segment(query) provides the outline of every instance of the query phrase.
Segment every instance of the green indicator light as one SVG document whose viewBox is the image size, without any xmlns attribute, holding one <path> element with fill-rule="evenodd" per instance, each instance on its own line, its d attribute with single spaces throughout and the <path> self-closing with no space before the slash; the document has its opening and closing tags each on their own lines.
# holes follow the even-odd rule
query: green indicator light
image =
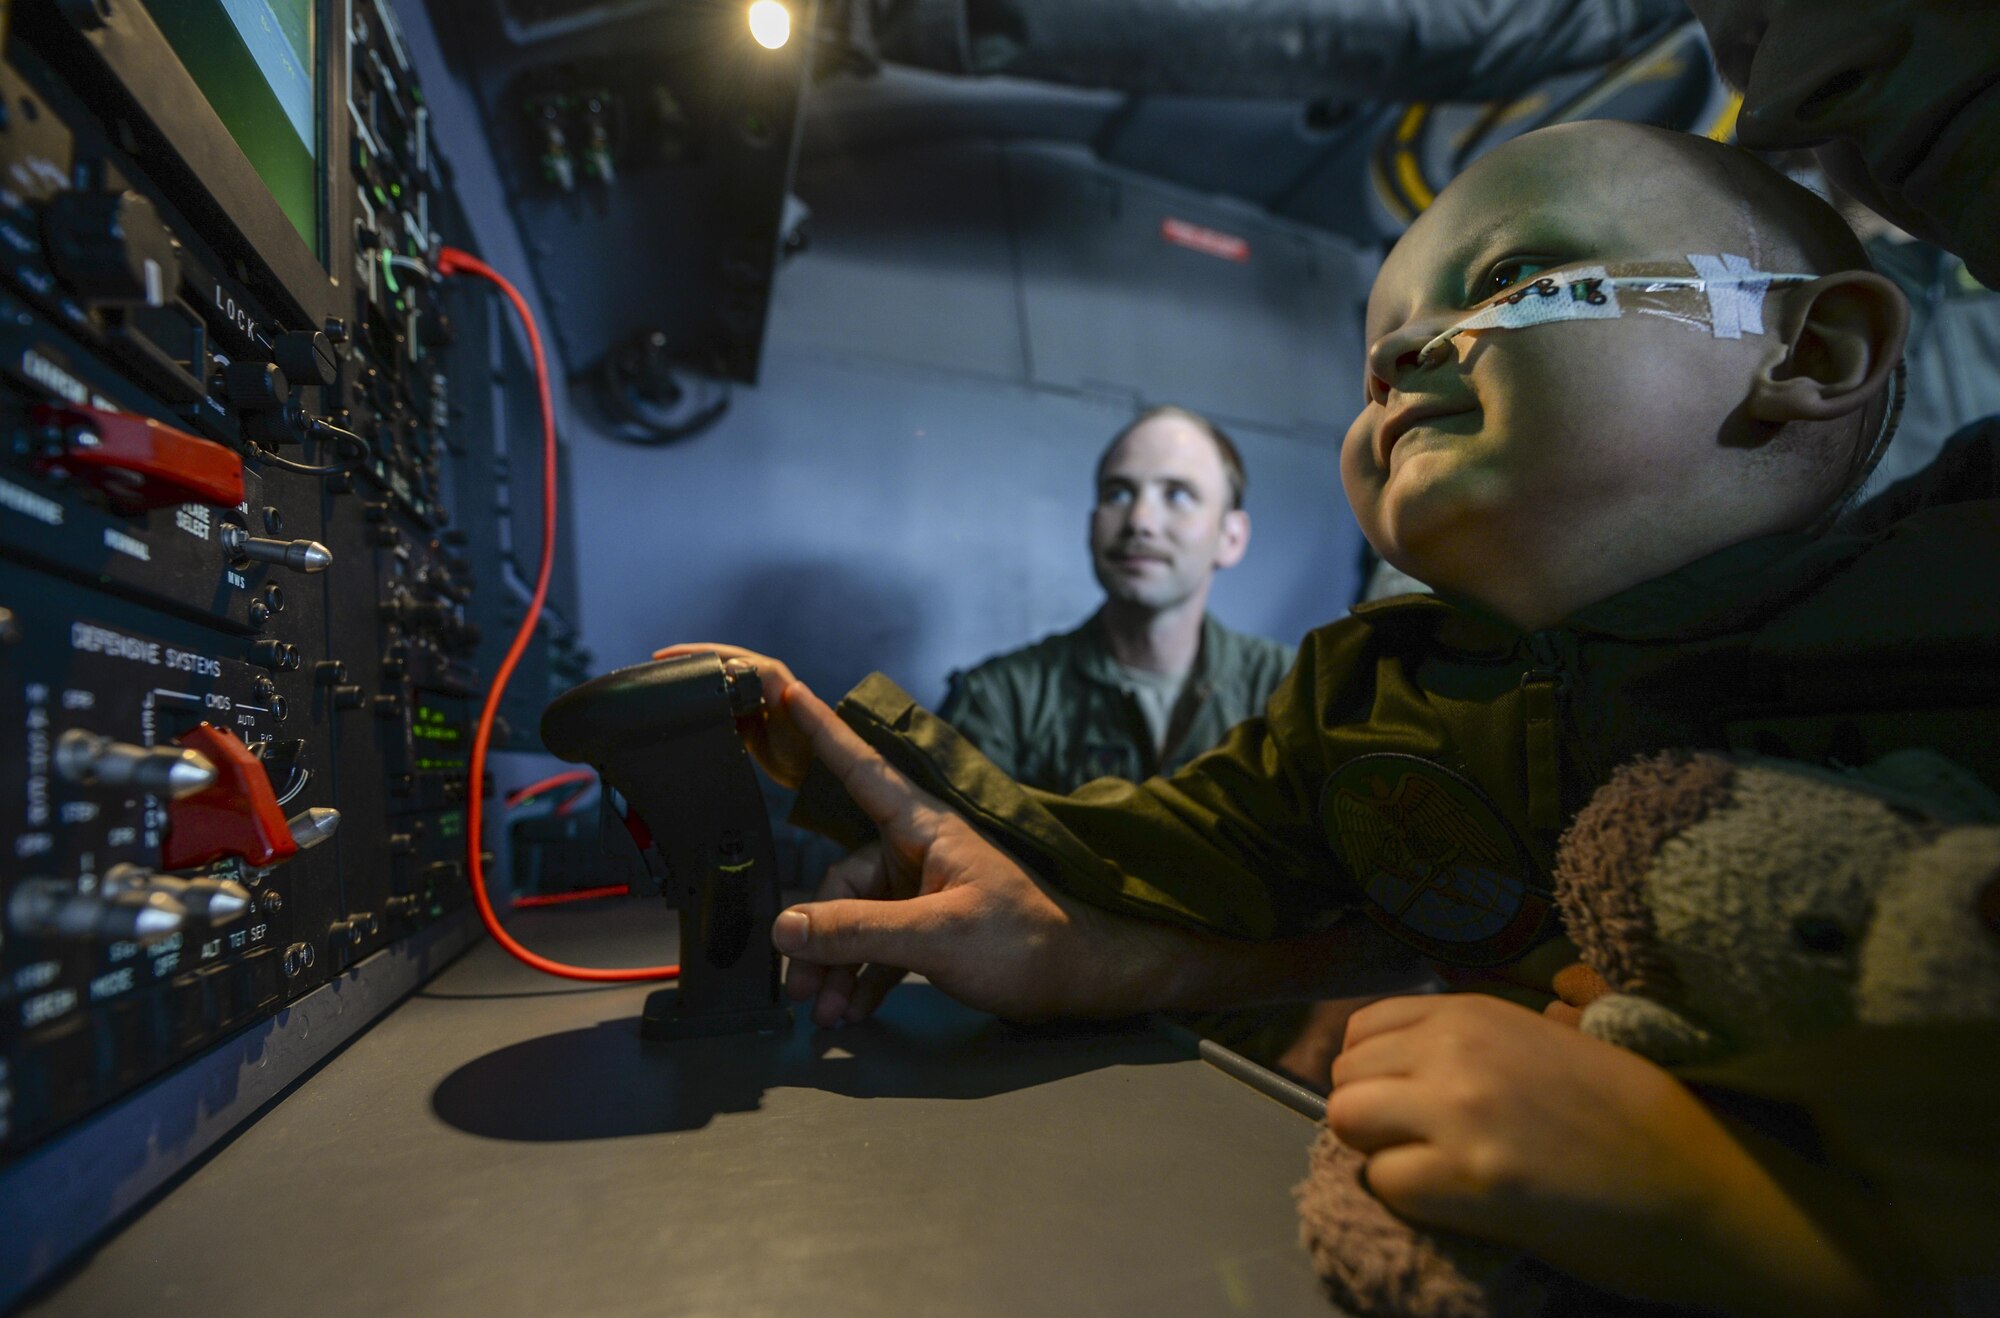
<svg viewBox="0 0 2000 1318">
<path fill-rule="evenodd" d="M 399 197 L 403 194 L 400 184 L 392 182 L 389 190 L 392 196 Z"/>
<path fill-rule="evenodd" d="M 400 294 L 400 285 L 394 274 L 393 267 L 392 254 L 385 247 L 380 254 L 381 265 L 388 289 L 393 294 Z M 400 299 L 397 303 L 399 310 L 401 306 Z"/>
</svg>

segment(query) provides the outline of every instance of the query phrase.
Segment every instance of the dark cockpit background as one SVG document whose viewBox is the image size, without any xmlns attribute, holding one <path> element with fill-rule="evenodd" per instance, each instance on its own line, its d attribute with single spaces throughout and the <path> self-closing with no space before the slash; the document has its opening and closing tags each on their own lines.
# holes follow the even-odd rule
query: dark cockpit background
<svg viewBox="0 0 2000 1318">
<path fill-rule="evenodd" d="M 1215 415 L 1245 447 L 1257 547 L 1214 599 L 1228 625 L 1288 640 L 1345 612 L 1369 567 L 1339 490 L 1334 450 L 1359 397 L 1360 307 L 1384 246 L 1457 168 L 1509 135 L 1562 118 L 1618 116 L 1727 135 L 1735 108 L 1679 4 L 1298 4 L 1255 21 L 1216 3 L 886 5 L 874 0 L 822 6 L 786 221 L 790 251 L 771 282 L 755 388 L 712 383 L 695 370 L 703 345 L 683 305 L 702 253 L 670 247 L 703 165 L 639 140 L 666 130 L 626 105 L 606 110 L 619 160 L 613 178 L 554 182 L 530 119 L 551 96 L 676 94 L 672 76 L 620 64 L 649 43 L 672 46 L 670 4 L 487 0 L 412 14 L 410 42 L 429 75 L 437 126 L 483 238 L 497 250 L 523 242 L 574 379 L 568 438 L 585 638 L 602 663 L 631 662 L 668 639 L 721 637 L 791 658 L 807 681 L 832 693 L 878 667 L 923 699 L 937 699 L 950 669 L 1078 621 L 1097 598 L 1080 546 L 1091 458 L 1138 407 L 1171 400 Z M 700 421 L 726 398 L 727 411 L 692 439 L 648 452 L 610 441 L 596 387 L 604 355 L 662 328 L 685 396 L 664 415 Z M 1941 416 L 1912 415 L 1884 474 L 1910 470 L 1962 421 L 1992 408 L 1985 378 L 1960 369 L 1955 390 L 1912 390 Z M 1952 359 L 1939 340 L 1995 334 L 1981 291 L 1940 270 L 1921 293 L 1936 321 L 1913 355 L 1918 377 Z"/>
</svg>

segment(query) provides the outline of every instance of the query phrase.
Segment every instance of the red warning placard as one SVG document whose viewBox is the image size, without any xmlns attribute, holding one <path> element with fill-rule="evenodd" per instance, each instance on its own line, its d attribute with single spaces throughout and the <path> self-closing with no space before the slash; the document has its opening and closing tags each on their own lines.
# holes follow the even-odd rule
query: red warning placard
<svg viewBox="0 0 2000 1318">
<path fill-rule="evenodd" d="M 1233 262 L 1247 262 L 1250 255 L 1250 243 L 1242 237 L 1168 216 L 1161 221 L 1161 235 L 1168 242 L 1188 249 Z"/>
</svg>

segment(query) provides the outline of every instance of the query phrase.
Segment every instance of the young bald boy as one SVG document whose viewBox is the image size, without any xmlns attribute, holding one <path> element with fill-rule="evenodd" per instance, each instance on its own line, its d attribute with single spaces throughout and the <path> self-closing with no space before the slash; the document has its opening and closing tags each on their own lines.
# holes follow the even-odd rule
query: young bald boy
<svg viewBox="0 0 2000 1318">
<path fill-rule="evenodd" d="M 1560 830 L 1619 764 L 1666 747 L 1714 747 L 1857 765 L 1904 746 L 1931 746 L 2000 787 L 1994 674 L 2000 671 L 2000 613 L 1991 584 L 2000 517 L 1990 502 L 1941 507 L 1864 538 L 1828 528 L 1884 442 L 1908 311 L 1831 208 L 1746 155 L 1707 141 L 1628 125 L 1590 122 L 1531 134 L 1482 157 L 1420 217 L 1386 260 L 1370 298 L 1362 406 L 1341 449 L 1341 476 L 1356 519 L 1382 556 L 1438 593 L 1379 602 L 1312 634 L 1266 712 L 1172 778 L 1091 784 L 1064 798 L 1019 790 L 885 679 L 871 677 L 842 703 L 843 727 L 775 661 L 759 660 L 779 700 L 756 749 L 819 826 L 867 847 L 830 873 L 820 901 L 781 914 L 773 938 L 794 960 L 788 983 L 824 1023 L 863 1018 L 907 969 L 978 1005 L 1025 1017 L 1209 1004 L 1297 985 L 1303 957 L 1333 958 L 1313 987 L 1338 992 L 1382 961 L 1380 930 L 1440 961 L 1540 988 L 1567 959 L 1551 916 L 1549 866 Z M 1354 1018 L 1328 1113 L 1338 1132 L 1369 1155 L 1370 1185 L 1405 1216 L 1521 1246 L 1584 1278 L 1633 1294 L 1748 1313 L 1877 1312 L 1884 1284 L 1805 1191 L 1660 1069 L 1533 1013 L 1477 994 L 1382 1002 Z M 1862 1057 L 1830 1082 L 1895 1103 L 1913 1068 L 1888 1075 Z M 1812 1113 L 1819 1076 L 1771 1096 Z"/>
</svg>

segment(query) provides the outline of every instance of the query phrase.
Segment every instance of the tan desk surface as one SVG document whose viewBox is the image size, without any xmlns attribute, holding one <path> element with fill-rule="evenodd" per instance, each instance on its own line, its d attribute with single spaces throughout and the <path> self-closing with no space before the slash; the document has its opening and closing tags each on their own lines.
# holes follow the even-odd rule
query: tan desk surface
<svg viewBox="0 0 2000 1318">
<path fill-rule="evenodd" d="M 1022 1031 L 958 1006 L 924 984 L 900 988 L 876 1023 L 826 1033 L 802 1020 L 790 1035 L 642 1045 L 635 1024 L 647 987 L 599 988 L 540 978 L 483 943 L 301 1084 L 29 1308 L 36 1315 L 519 1315 L 746 1315 L 1331 1314 L 1299 1247 L 1290 1195 L 1313 1130 L 1306 1119 L 1195 1058 L 1191 1050 L 1146 1024 Z M 513 926 L 538 951 L 597 964 L 643 964 L 674 955 L 671 916 L 623 902 L 536 912 Z"/>
</svg>

